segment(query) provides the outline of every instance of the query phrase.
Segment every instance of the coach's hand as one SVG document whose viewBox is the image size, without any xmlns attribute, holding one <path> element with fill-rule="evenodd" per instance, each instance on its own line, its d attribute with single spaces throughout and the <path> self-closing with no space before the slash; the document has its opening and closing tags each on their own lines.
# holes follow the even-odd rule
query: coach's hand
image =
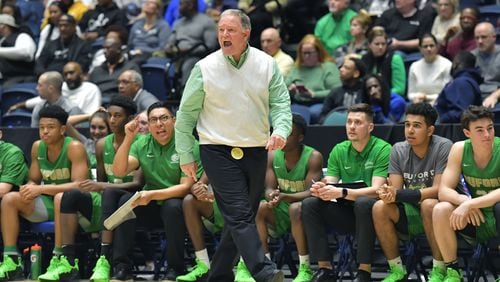
<svg viewBox="0 0 500 282">
<path fill-rule="evenodd" d="M 197 178 L 196 171 L 197 173 L 197 166 L 196 162 L 192 162 L 182 165 L 181 164 L 181 169 L 187 176 L 192 178 L 196 183 L 198 179 Z"/>
<path fill-rule="evenodd" d="M 266 149 L 269 151 L 275 150 L 277 149 L 281 149 L 285 146 L 286 142 L 286 139 L 280 135 L 274 134 L 270 136 L 266 145 Z"/>
</svg>

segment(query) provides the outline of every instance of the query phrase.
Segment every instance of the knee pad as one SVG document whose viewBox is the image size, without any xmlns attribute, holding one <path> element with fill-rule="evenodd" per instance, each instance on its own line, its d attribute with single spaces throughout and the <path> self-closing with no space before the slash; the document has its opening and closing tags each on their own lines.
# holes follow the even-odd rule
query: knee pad
<svg viewBox="0 0 500 282">
<path fill-rule="evenodd" d="M 73 190 L 65 191 L 63 194 L 61 201 L 61 213 L 76 213 L 78 209 L 78 203 L 82 194 L 81 190 L 75 189 L 71 189 Z"/>
</svg>

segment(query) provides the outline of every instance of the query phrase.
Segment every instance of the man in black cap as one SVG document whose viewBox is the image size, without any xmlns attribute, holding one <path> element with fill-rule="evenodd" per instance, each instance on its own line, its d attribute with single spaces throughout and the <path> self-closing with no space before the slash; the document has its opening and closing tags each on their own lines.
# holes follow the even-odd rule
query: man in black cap
<svg viewBox="0 0 500 282">
<path fill-rule="evenodd" d="M 32 38 L 28 34 L 21 32 L 12 15 L 2 14 L 0 16 L 0 35 L 2 38 L 0 41 L 0 76 L 2 80 L 2 85 L 5 86 L 8 84 L 22 81 L 33 74 L 34 55 L 36 50 L 36 45 Z"/>
</svg>

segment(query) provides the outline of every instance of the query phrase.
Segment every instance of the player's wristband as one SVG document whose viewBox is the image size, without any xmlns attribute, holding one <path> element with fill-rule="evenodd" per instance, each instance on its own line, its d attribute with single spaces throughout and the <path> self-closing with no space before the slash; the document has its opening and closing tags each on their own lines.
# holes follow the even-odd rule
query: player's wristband
<svg viewBox="0 0 500 282">
<path fill-rule="evenodd" d="M 416 204 L 420 202 L 421 198 L 421 192 L 420 190 L 402 189 L 403 190 L 398 190 L 396 194 L 396 202 L 404 202 Z"/>
</svg>

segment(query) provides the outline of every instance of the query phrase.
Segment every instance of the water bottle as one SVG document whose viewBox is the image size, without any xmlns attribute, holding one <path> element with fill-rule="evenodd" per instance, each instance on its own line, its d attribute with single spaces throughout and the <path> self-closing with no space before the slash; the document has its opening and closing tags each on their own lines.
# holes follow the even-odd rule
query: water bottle
<svg viewBox="0 0 500 282">
<path fill-rule="evenodd" d="M 41 248 L 42 247 L 37 244 L 36 244 L 31 247 L 30 256 L 30 278 L 33 280 L 37 280 L 41 272 L 42 260 L 41 262 L 42 256 L 42 252 Z"/>
</svg>

